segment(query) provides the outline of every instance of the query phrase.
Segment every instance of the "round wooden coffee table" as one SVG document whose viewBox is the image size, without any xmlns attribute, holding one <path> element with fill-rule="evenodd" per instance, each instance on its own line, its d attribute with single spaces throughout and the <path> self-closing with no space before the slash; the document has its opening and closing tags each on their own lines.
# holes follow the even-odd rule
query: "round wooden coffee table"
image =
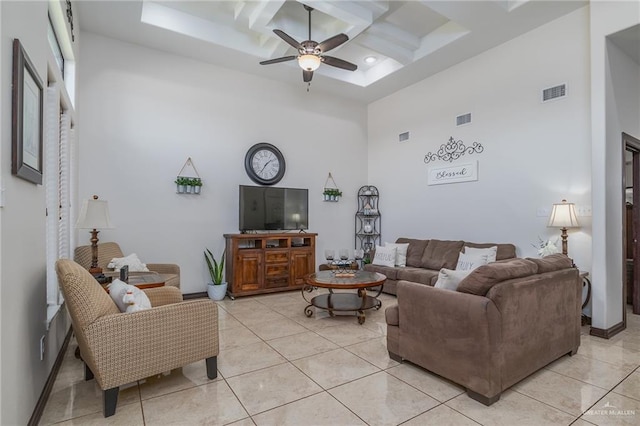
<svg viewBox="0 0 640 426">
<path fill-rule="evenodd" d="M 303 298 L 310 304 L 304 308 L 305 316 L 310 317 L 314 314 L 313 307 L 327 310 L 332 317 L 335 311 L 344 311 L 356 313 L 359 324 L 363 324 L 365 320 L 365 311 L 371 309 L 380 309 L 382 304 L 378 297 L 382 291 L 382 285 L 386 279 L 385 275 L 374 272 L 358 270 L 346 272 L 328 271 L 321 271 L 305 276 L 305 285 L 302 289 Z M 304 292 L 312 292 L 316 287 L 329 289 L 329 293 L 315 296 L 309 301 Z M 358 293 L 333 293 L 334 289 L 355 289 Z M 367 296 L 367 288 L 379 287 L 375 296 Z"/>
</svg>

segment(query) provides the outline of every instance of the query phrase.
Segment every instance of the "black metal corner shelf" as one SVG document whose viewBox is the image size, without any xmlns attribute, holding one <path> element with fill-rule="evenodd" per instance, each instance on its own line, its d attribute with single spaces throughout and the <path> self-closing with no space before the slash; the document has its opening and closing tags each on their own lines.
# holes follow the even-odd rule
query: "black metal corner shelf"
<svg viewBox="0 0 640 426">
<path fill-rule="evenodd" d="M 381 245 L 381 214 L 379 208 L 379 191 L 375 186 L 369 185 L 365 185 L 358 190 L 357 201 L 357 210 L 355 214 L 355 248 L 364 250 L 364 260 L 371 260 L 370 255 L 371 251 L 374 250 L 376 245 Z"/>
</svg>

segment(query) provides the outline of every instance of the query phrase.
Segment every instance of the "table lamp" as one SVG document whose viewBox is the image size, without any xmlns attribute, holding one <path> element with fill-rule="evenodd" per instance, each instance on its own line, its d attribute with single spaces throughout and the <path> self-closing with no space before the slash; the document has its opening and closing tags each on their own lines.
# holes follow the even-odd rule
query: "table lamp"
<svg viewBox="0 0 640 426">
<path fill-rule="evenodd" d="M 561 228 L 562 248 L 562 254 L 567 255 L 568 251 L 567 247 L 568 247 L 567 241 L 568 237 L 567 230 L 569 228 L 576 228 L 580 227 L 576 215 L 574 203 L 569 203 L 563 199 L 561 203 L 554 203 L 547 227 Z"/>
<path fill-rule="evenodd" d="M 113 229 L 109 214 L 107 201 L 103 200 L 98 200 L 98 196 L 94 195 L 92 199 L 84 200 L 76 226 L 79 229 L 90 229 L 91 239 L 92 258 L 91 265 L 89 269 L 89 273 L 96 275 L 102 273 L 102 269 L 98 267 L 98 249 L 97 245 L 98 241 L 98 229 Z"/>
</svg>

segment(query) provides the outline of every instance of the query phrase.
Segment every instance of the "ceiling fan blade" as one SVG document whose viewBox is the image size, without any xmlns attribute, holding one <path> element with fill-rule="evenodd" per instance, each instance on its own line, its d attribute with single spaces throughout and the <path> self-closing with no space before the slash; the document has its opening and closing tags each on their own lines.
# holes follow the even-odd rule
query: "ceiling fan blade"
<svg viewBox="0 0 640 426">
<path fill-rule="evenodd" d="M 297 58 L 297 56 L 285 56 L 287 57 L 282 57 L 269 60 L 261 61 L 260 64 L 262 65 L 266 65 L 278 63 L 293 60 Z"/>
<path fill-rule="evenodd" d="M 300 43 L 298 42 L 293 38 L 284 32 L 278 29 L 274 29 L 273 32 L 286 42 L 296 49 L 298 51 L 301 47 Z"/>
<path fill-rule="evenodd" d="M 328 65 L 347 70 L 352 71 L 357 70 L 357 65 L 341 59 L 329 56 L 322 56 L 321 58 L 324 63 Z"/>
<path fill-rule="evenodd" d="M 339 46 L 349 40 L 349 37 L 345 34 L 338 34 L 320 43 L 317 47 L 323 52 L 327 52 Z"/>
<path fill-rule="evenodd" d="M 303 70 L 303 81 L 306 83 L 311 82 L 313 75 L 313 71 Z"/>
</svg>

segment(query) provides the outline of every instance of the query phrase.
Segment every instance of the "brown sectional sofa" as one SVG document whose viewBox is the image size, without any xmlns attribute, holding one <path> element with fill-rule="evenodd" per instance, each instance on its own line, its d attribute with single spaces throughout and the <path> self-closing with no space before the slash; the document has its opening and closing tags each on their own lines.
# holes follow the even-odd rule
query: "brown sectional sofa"
<svg viewBox="0 0 640 426">
<path fill-rule="evenodd" d="M 488 405 L 498 400 L 501 392 L 565 354 L 575 354 L 580 344 L 581 284 L 578 271 L 568 257 L 559 254 L 540 259 L 511 259 L 480 266 L 460 282 L 456 292 L 408 281 L 397 282 L 397 304 L 386 309 L 387 335 L 387 347 L 391 358 L 399 361 L 407 360 L 465 387 L 470 397 Z"/>
<path fill-rule="evenodd" d="M 433 239 L 429 240 L 398 238 L 396 243 L 409 243 L 407 254 L 406 267 L 391 267 L 369 264 L 365 265 L 364 269 L 384 274 L 387 278 L 383 288 L 384 293 L 397 294 L 397 285 L 399 281 L 404 280 L 433 286 L 437 279 L 440 268 L 455 269 L 458 260 L 458 256 L 464 247 L 479 248 L 498 247 L 496 260 L 502 260 L 516 257 L 516 247 L 512 244 L 476 243 L 461 241 L 450 241 Z"/>
</svg>

